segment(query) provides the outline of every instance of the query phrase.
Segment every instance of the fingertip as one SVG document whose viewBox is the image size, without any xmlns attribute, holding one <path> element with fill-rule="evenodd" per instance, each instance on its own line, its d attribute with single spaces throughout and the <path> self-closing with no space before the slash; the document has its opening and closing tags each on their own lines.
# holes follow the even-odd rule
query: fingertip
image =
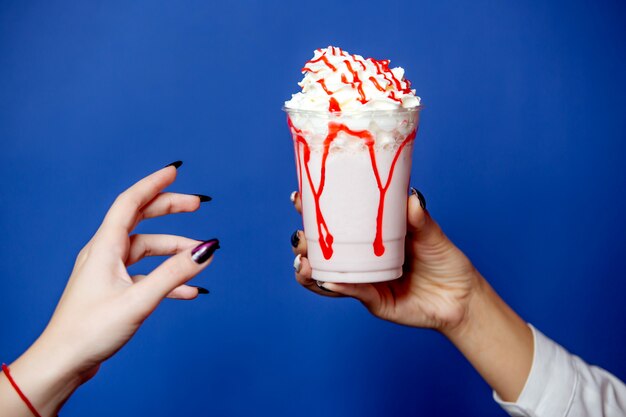
<svg viewBox="0 0 626 417">
<path fill-rule="evenodd" d="M 330 293 L 334 293 L 334 291 L 330 290 L 326 285 L 326 283 L 321 281 L 315 281 L 316 284 L 318 288 L 320 288 L 322 291 Z"/>
<path fill-rule="evenodd" d="M 170 299 L 183 300 L 193 300 L 197 298 L 200 293 L 196 287 L 185 285 L 181 285 L 173 290 L 165 296 Z"/>
<path fill-rule="evenodd" d="M 293 267 L 296 273 L 300 273 L 302 266 L 302 258 L 301 254 L 298 254 L 294 259 L 293 263 Z"/>
<path fill-rule="evenodd" d="M 193 261 L 197 264 L 203 264 L 209 260 L 213 255 L 217 249 L 220 249 L 220 243 L 218 239 L 211 239 L 203 242 L 194 248 L 191 252 L 191 257 Z"/>
<path fill-rule="evenodd" d="M 297 191 L 293 191 L 290 196 L 290 199 L 294 206 L 297 212 L 301 214 L 302 213 L 301 198 L 300 193 Z"/>
<path fill-rule="evenodd" d="M 324 290 L 341 294 L 345 294 L 346 286 L 350 285 L 352 284 L 345 284 L 326 282 L 319 282 L 318 280 L 317 285 Z"/>
<path fill-rule="evenodd" d="M 207 289 L 203 287 L 198 286 L 196 287 L 198 295 L 205 295 L 210 293 L 211 292 Z"/>
<path fill-rule="evenodd" d="M 298 254 L 305 256 L 307 255 L 307 243 L 306 238 L 303 231 L 299 230 L 295 230 L 290 237 L 290 241 L 292 248 L 293 253 L 297 255 Z"/>
<path fill-rule="evenodd" d="M 190 207 L 189 205 L 190 212 L 194 212 L 198 210 L 201 206 L 203 202 L 202 199 L 198 198 L 193 198 L 192 197 Z M 194 194 L 192 194 L 189 196 L 196 197 L 198 196 Z"/>
<path fill-rule="evenodd" d="M 158 171 L 153 174 L 160 179 L 156 180 L 160 183 L 159 187 L 161 190 L 172 184 L 176 180 L 178 172 L 178 168 L 172 163 L 167 165 Z M 180 162 L 179 160 L 175 162 Z"/>
<path fill-rule="evenodd" d="M 299 246 L 300 240 L 300 235 L 299 230 L 295 230 L 290 237 L 290 241 L 293 248 L 295 249 Z"/>
<path fill-rule="evenodd" d="M 421 229 L 424 225 L 426 221 L 427 217 L 427 213 L 424 207 L 421 202 L 417 193 L 412 193 L 408 200 L 408 205 L 407 214 L 409 227 L 412 229 L 417 230 Z"/>
<path fill-rule="evenodd" d="M 294 261 L 294 269 L 296 273 L 296 281 L 302 285 L 307 286 L 311 285 L 312 281 L 311 274 L 312 276 L 312 270 L 309 262 L 307 258 L 301 255 L 297 255 Z"/>
<path fill-rule="evenodd" d="M 199 198 L 199 202 L 201 203 L 208 202 L 212 201 L 212 197 L 206 195 L 200 194 L 190 194 Z"/>
<path fill-rule="evenodd" d="M 178 172 L 178 167 L 183 164 L 182 163 L 181 161 L 176 161 L 174 162 L 169 164 L 157 171 L 157 173 L 162 174 L 165 179 L 166 177 L 169 181 L 169 183 L 173 182 L 177 176 Z"/>
<path fill-rule="evenodd" d="M 423 194 L 417 189 L 413 187 L 411 187 L 410 190 L 411 195 L 415 195 L 418 198 L 421 208 L 425 210 L 426 208 L 426 200 Z"/>
<path fill-rule="evenodd" d="M 179 160 L 177 161 L 172 162 L 168 164 L 163 168 L 173 167 L 177 170 L 181 165 L 182 167 L 183 161 Z"/>
</svg>

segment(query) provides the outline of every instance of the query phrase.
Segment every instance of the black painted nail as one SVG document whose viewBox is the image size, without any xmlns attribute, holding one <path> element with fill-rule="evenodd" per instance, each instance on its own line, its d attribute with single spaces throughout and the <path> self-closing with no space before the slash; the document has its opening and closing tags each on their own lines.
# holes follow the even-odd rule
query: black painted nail
<svg viewBox="0 0 626 417">
<path fill-rule="evenodd" d="M 294 231 L 290 238 L 291 242 L 291 245 L 295 248 L 297 248 L 299 244 L 300 240 L 299 235 L 299 231 L 297 230 L 295 231 Z"/>
<path fill-rule="evenodd" d="M 219 241 L 216 239 L 210 239 L 200 244 L 192 250 L 191 254 L 192 260 L 198 264 L 201 264 L 207 261 L 213 254 L 216 250 L 220 248 Z"/>
<path fill-rule="evenodd" d="M 172 166 L 177 169 L 184 163 L 181 161 L 175 161 L 165 166 L 164 168 L 167 167 Z"/>
<path fill-rule="evenodd" d="M 198 294 L 209 294 L 209 290 L 205 288 L 197 286 Z"/>
<path fill-rule="evenodd" d="M 410 189 L 412 195 L 416 195 L 418 198 L 422 209 L 426 209 L 426 201 L 424 196 L 420 191 L 415 188 L 411 187 Z"/>
<path fill-rule="evenodd" d="M 323 286 L 324 282 L 318 281 L 316 281 L 316 285 L 322 290 L 326 292 L 332 293 L 334 292 L 328 289 Z"/>
<path fill-rule="evenodd" d="M 207 202 L 212 200 L 212 197 L 206 195 L 198 194 L 190 194 L 196 196 L 200 198 L 200 202 Z"/>
</svg>

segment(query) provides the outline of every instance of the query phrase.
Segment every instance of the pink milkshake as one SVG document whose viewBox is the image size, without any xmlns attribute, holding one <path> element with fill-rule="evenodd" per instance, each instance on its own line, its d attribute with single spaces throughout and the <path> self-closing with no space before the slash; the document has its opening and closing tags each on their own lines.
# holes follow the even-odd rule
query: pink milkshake
<svg viewBox="0 0 626 417">
<path fill-rule="evenodd" d="M 420 100 L 404 78 L 404 71 L 400 68 L 389 69 L 389 61 L 379 61 L 350 54 L 336 47 L 316 50 L 314 58 L 303 67 L 305 77 L 300 84 L 303 90 L 285 103 L 289 126 L 293 137 L 298 180 L 303 210 L 304 231 L 307 239 L 308 255 L 313 271 L 313 278 L 327 282 L 377 282 L 395 279 L 401 276 L 404 259 L 404 241 L 406 233 L 407 192 L 411 168 L 411 154 L 419 120 Z"/>
</svg>

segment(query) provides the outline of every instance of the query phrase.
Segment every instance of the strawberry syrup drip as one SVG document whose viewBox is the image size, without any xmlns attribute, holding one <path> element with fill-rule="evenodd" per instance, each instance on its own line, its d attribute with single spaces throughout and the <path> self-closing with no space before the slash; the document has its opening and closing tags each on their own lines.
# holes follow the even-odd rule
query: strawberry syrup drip
<svg viewBox="0 0 626 417">
<path fill-rule="evenodd" d="M 355 62 L 358 62 L 362 67 L 364 71 L 366 70 L 366 66 L 364 62 L 356 57 L 356 55 L 352 54 L 354 55 L 351 55 Z"/>
<path fill-rule="evenodd" d="M 383 76 L 384 79 L 391 85 L 395 85 L 397 89 L 401 91 L 405 94 L 409 94 L 411 91 L 410 86 L 410 82 L 406 79 L 405 82 L 407 87 L 403 89 L 402 86 L 401 81 L 398 80 L 391 71 L 388 66 L 390 61 L 386 60 L 376 60 L 372 58 L 368 58 L 375 66 L 378 74 Z M 396 97 L 394 92 L 392 90 L 388 96 L 388 98 L 401 103 L 401 100 Z M 377 83 L 374 83 L 378 87 Z"/>
<path fill-rule="evenodd" d="M 322 87 L 325 92 L 329 95 L 332 95 L 333 93 L 327 89 L 324 79 L 321 79 L 317 81 Z"/>
<path fill-rule="evenodd" d="M 379 201 L 376 222 L 376 233 L 373 247 L 375 256 L 382 256 L 385 251 L 382 233 L 385 197 L 391 182 L 397 161 L 402 151 L 406 145 L 415 139 L 417 130 L 413 130 L 401 143 L 392 161 L 385 184 L 383 185 L 379 172 L 374 148 L 375 142 L 373 135 L 368 130 L 356 131 L 351 129 L 344 124 L 329 121 L 328 128 L 328 134 L 323 143 L 324 147 L 322 156 L 320 181 L 318 187 L 314 186 L 310 173 L 309 165 L 310 157 L 310 148 L 300 129 L 296 128 L 288 116 L 288 124 L 294 135 L 296 143 L 296 155 L 298 163 L 299 189 L 302 199 L 302 159 L 300 155 L 300 144 L 303 149 L 302 153 L 304 165 L 309 185 L 313 194 L 320 248 L 325 259 L 330 259 L 333 254 L 332 246 L 334 239 L 324 219 L 320 206 L 320 200 L 323 192 L 326 179 L 326 163 L 331 144 L 337 137 L 340 132 L 362 139 L 368 148 L 373 171 L 379 192 Z"/>
<path fill-rule="evenodd" d="M 391 99 L 397 102 L 402 103 L 402 100 L 398 99 L 395 95 L 395 92 L 393 91 L 391 91 L 389 95 L 387 96 Z"/>
<path fill-rule="evenodd" d="M 378 74 L 383 76 L 384 79 L 388 82 L 389 82 L 389 86 L 394 84 L 387 74 L 388 70 L 388 67 L 385 67 L 382 62 L 373 58 L 368 58 L 375 66 Z"/>
<path fill-rule="evenodd" d="M 379 91 L 385 92 L 386 90 L 379 84 L 374 76 L 371 76 L 369 79 Z"/>
<path fill-rule="evenodd" d="M 364 104 L 368 102 L 363 89 L 363 82 L 359 79 L 358 72 L 355 71 L 352 67 L 352 66 L 348 60 L 343 61 L 346 65 L 350 73 L 352 74 L 353 78 L 353 82 L 357 84 L 357 90 L 359 93 L 361 97 L 360 97 L 359 101 Z"/>
<path fill-rule="evenodd" d="M 337 100 L 333 97 L 332 96 L 329 100 L 329 112 L 341 112 L 341 109 L 339 104 Z"/>
<path fill-rule="evenodd" d="M 325 64 L 330 68 L 333 72 L 337 70 L 335 66 L 330 63 L 328 59 L 325 55 L 323 55 L 318 58 L 317 59 L 308 61 L 305 65 L 305 67 L 310 63 L 314 63 L 322 61 Z"/>
<path fill-rule="evenodd" d="M 314 74 L 319 72 L 320 71 L 313 70 L 308 67 L 305 65 L 301 70 L 302 73 L 307 72 L 309 72 L 314 73 Z"/>
</svg>

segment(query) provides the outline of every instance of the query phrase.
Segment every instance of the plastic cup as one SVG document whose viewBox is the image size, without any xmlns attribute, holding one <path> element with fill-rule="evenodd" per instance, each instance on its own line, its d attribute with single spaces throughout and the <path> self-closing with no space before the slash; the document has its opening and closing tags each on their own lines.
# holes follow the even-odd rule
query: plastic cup
<svg viewBox="0 0 626 417">
<path fill-rule="evenodd" d="M 285 108 L 294 143 L 295 158 L 305 234 L 313 279 L 326 282 L 361 283 L 393 280 L 401 276 L 405 248 L 407 197 L 411 169 L 413 144 L 418 128 L 420 107 L 385 111 L 334 112 L 297 110 Z"/>
</svg>

